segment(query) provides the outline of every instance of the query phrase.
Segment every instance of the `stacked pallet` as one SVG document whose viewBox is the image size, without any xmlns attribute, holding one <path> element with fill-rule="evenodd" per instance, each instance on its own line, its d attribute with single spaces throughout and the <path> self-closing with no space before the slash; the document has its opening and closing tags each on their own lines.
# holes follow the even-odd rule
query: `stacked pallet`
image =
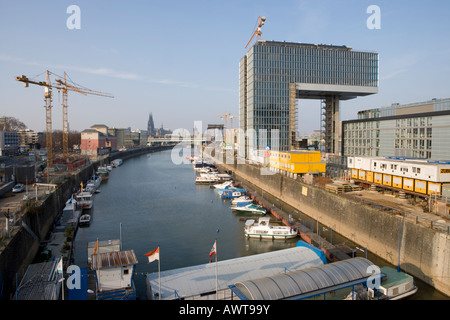
<svg viewBox="0 0 450 320">
<path fill-rule="evenodd" d="M 338 194 L 345 192 L 355 191 L 359 191 L 362 190 L 362 187 L 352 183 L 350 183 L 346 181 L 333 181 L 332 183 L 326 184 L 325 189 L 330 192 L 332 192 Z"/>
</svg>

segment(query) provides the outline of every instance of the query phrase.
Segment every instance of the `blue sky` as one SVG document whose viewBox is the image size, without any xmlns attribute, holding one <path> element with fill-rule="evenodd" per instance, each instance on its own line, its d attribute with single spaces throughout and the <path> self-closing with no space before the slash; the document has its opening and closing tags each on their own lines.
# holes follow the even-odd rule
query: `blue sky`
<svg viewBox="0 0 450 320">
<path fill-rule="evenodd" d="M 271 0 L 236 0 L 220 1 L 208 0 L 122 1 L 10 1 L 2 3 L 0 14 L 0 114 L 18 118 L 35 131 L 45 130 L 43 88 L 31 85 L 27 88 L 13 79 L 21 74 L 43 81 L 47 69 L 58 75 L 66 72 L 74 82 L 89 89 L 113 94 L 115 99 L 69 92 L 69 115 L 70 129 L 80 131 L 96 123 L 102 123 L 109 126 L 145 129 L 149 112 L 153 113 L 156 125 L 171 129 L 184 128 L 191 130 L 195 121 L 206 123 L 224 123 L 217 114 L 230 113 L 238 117 L 238 61 L 246 52 L 245 46 L 253 31 L 259 16 L 266 16 L 267 20 L 262 30 L 262 39 L 311 43 L 346 45 L 357 50 L 377 51 L 380 57 L 380 85 L 378 94 L 341 103 L 341 120 L 354 119 L 358 111 L 397 103 L 405 103 L 450 97 L 449 75 L 450 69 L 450 1 L 435 1 L 322 0 L 311 1 Z M 299 130 L 302 135 L 320 127 L 320 102 L 301 100 L 299 104 Z M 378 5 L 381 10 L 381 30 L 369 30 L 365 23 L 370 15 L 366 12 L 368 5 Z M 81 30 L 67 29 L 66 22 L 70 15 L 65 10 L 73 3 L 81 8 Z M 61 97 L 55 90 L 53 102 L 53 129 L 62 129 Z M 233 124 L 237 127 L 237 117 Z"/>
</svg>

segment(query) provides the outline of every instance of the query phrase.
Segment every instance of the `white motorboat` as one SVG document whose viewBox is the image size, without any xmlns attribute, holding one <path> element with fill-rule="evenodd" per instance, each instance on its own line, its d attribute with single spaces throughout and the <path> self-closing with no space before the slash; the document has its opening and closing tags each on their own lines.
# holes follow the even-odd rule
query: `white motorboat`
<svg viewBox="0 0 450 320">
<path fill-rule="evenodd" d="M 91 220 L 91 216 L 89 214 L 85 214 L 81 216 L 79 220 L 79 224 L 80 226 L 84 226 L 89 225 Z"/>
<path fill-rule="evenodd" d="M 255 204 L 252 203 L 244 206 L 237 206 L 232 208 L 233 211 L 236 211 L 242 213 L 259 214 L 263 215 L 266 214 L 267 211 L 262 206 Z"/>
<path fill-rule="evenodd" d="M 217 182 L 217 178 L 215 175 L 211 174 L 200 174 L 200 175 L 196 177 L 195 182 L 197 184 L 208 184 L 215 183 Z"/>
<path fill-rule="evenodd" d="M 246 196 L 242 196 L 233 200 L 232 199 L 231 206 L 232 208 L 237 207 L 244 206 L 248 206 L 246 205 L 252 204 L 252 200 L 250 197 Z"/>
<path fill-rule="evenodd" d="M 232 187 L 232 183 L 234 182 L 230 181 L 227 181 L 225 182 L 224 182 L 220 184 L 216 184 L 212 186 L 213 188 L 218 189 L 224 189 L 228 186 Z"/>
<path fill-rule="evenodd" d="M 270 239 L 274 240 L 281 239 L 286 240 L 284 239 L 294 238 L 298 236 L 297 230 L 291 227 L 287 226 L 276 226 L 270 225 L 270 217 L 262 217 L 258 219 L 258 222 L 252 219 L 247 220 L 245 224 L 244 229 L 245 236 L 249 238 Z"/>
<path fill-rule="evenodd" d="M 102 180 L 102 176 L 100 175 L 93 175 L 88 182 L 88 184 L 93 184 L 96 190 L 97 189 L 100 187 Z"/>
<path fill-rule="evenodd" d="M 122 165 L 123 164 L 123 160 L 121 159 L 116 159 L 112 161 L 111 160 L 111 165 L 116 168 Z"/>
</svg>

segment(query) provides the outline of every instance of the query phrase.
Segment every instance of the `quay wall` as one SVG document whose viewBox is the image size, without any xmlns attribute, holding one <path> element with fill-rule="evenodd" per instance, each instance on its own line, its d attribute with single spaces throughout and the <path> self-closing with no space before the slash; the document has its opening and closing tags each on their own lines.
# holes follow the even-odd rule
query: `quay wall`
<svg viewBox="0 0 450 320">
<path fill-rule="evenodd" d="M 450 235 L 446 232 L 442 232 L 406 219 L 402 216 L 379 208 L 368 205 L 341 195 L 331 193 L 320 187 L 307 184 L 280 174 L 263 175 L 259 167 L 247 164 L 231 165 L 218 165 L 226 170 L 231 170 L 235 178 L 248 181 L 310 217 L 331 228 L 336 232 L 356 243 L 393 265 L 398 265 L 399 259 L 402 270 L 420 279 L 450 297 Z"/>
<path fill-rule="evenodd" d="M 19 222 L 21 227 L 10 240 L 7 245 L 0 254 L 0 282 L 3 286 L 3 293 L 0 285 L 0 300 L 5 299 L 10 299 L 14 293 L 16 285 L 16 276 L 19 283 L 26 271 L 27 267 L 31 264 L 38 253 L 40 244 L 47 236 L 52 229 L 57 215 L 62 212 L 66 202 L 71 196 L 75 192 L 80 188 L 80 183 L 88 180 L 101 163 L 93 162 L 75 174 L 67 174 L 62 181 L 58 183 L 58 187 L 41 201 L 36 205 L 30 205 L 22 216 Z M 172 148 L 171 146 L 164 146 L 160 147 L 149 147 L 114 153 L 102 161 L 108 163 L 113 160 L 118 158 L 125 159 L 147 153 L 160 151 Z M 23 222 L 26 226 L 21 226 Z"/>
</svg>

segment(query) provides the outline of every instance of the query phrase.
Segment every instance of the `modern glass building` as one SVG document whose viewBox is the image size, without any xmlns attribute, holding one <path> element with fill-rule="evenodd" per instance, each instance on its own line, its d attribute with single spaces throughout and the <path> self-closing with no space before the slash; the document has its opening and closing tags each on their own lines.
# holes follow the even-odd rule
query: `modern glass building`
<svg viewBox="0 0 450 320">
<path fill-rule="evenodd" d="M 342 148 L 344 156 L 398 157 L 419 158 L 434 160 L 450 160 L 450 98 L 446 98 L 400 105 L 396 104 L 386 107 L 360 111 L 356 120 L 342 121 Z"/>
<path fill-rule="evenodd" d="M 351 99 L 359 96 L 378 93 L 378 53 L 355 51 L 345 46 L 322 45 L 269 41 L 259 41 L 253 45 L 239 62 L 239 102 L 240 130 L 246 134 L 246 157 L 253 152 L 266 149 L 268 145 L 272 150 L 288 151 L 292 148 L 297 128 L 297 114 L 296 99 L 321 99 L 330 107 L 326 110 L 330 116 L 323 119 L 326 135 L 333 144 L 329 146 L 330 152 L 337 150 L 338 117 L 339 100 Z"/>
</svg>

